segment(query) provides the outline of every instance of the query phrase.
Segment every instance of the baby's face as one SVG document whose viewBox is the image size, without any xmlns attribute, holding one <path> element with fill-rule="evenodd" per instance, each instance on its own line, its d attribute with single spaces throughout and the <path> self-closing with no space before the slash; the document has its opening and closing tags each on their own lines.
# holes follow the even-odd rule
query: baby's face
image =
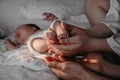
<svg viewBox="0 0 120 80">
<path fill-rule="evenodd" d="M 16 40 L 20 45 L 25 45 L 27 40 L 34 32 L 30 27 L 23 26 L 17 29 L 15 34 Z"/>
</svg>

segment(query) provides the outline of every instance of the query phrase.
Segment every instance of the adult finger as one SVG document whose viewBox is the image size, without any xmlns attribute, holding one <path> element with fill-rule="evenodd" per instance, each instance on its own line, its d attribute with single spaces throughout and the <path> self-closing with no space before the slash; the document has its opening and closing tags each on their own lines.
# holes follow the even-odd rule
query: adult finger
<svg viewBox="0 0 120 80">
<path fill-rule="evenodd" d="M 61 21 L 61 25 L 63 29 L 68 30 L 71 36 L 76 35 L 82 34 L 81 35 L 85 32 L 85 29 L 79 27 L 69 24 L 62 22 Z"/>
<path fill-rule="evenodd" d="M 62 55 L 62 56 L 70 57 L 70 56 L 76 56 L 76 55 L 79 55 L 77 54 L 77 50 L 74 50 L 74 51 L 65 51 L 65 50 L 52 50 L 54 53 L 53 54 Z M 59 59 L 60 61 L 64 62 L 64 60 L 62 59 L 61 60 Z M 62 60 L 63 60 L 63 61 Z M 66 60 L 65 61 L 66 61 Z"/>
<path fill-rule="evenodd" d="M 69 45 L 70 44 L 75 44 L 80 43 L 80 38 L 82 37 L 78 36 L 73 36 L 75 37 L 64 38 L 66 39 L 60 39 L 60 43 L 64 43 L 65 45 L 65 43 Z"/>
<path fill-rule="evenodd" d="M 51 62 L 50 63 L 46 57 L 46 60 L 45 60 L 48 66 L 48 67 L 52 68 L 63 69 L 64 69 L 64 66 L 62 66 L 61 62 L 53 61 Z"/>
<path fill-rule="evenodd" d="M 79 44 L 75 44 L 65 45 L 51 44 L 49 46 L 52 50 L 57 51 L 63 50 L 68 52 L 69 50 L 69 52 L 72 51 L 73 51 L 79 48 L 81 46 Z"/>
<path fill-rule="evenodd" d="M 64 74 L 62 70 L 60 69 L 55 68 L 52 68 L 50 69 L 54 72 L 58 79 L 59 77 L 60 79 L 61 80 L 61 77 L 63 79 Z"/>
<path fill-rule="evenodd" d="M 44 61 L 48 64 L 51 62 L 56 61 L 56 59 L 51 57 L 46 57 L 45 56 Z"/>
<path fill-rule="evenodd" d="M 69 73 L 67 73 L 60 69 L 52 68 L 51 69 L 55 74 L 57 77 L 58 78 L 61 80 L 70 80 L 69 77 Z"/>
<path fill-rule="evenodd" d="M 67 61 L 62 55 L 58 54 L 53 54 L 52 57 L 61 62 L 63 62 Z"/>
<path fill-rule="evenodd" d="M 63 69 L 64 64 L 63 66 L 59 63 L 55 61 L 50 62 L 47 57 L 46 59 L 45 57 L 45 61 L 51 69 L 56 75 L 58 78 L 62 78 L 63 72 L 62 73 Z"/>
<path fill-rule="evenodd" d="M 53 54 L 63 55 L 61 56 L 66 56 L 70 54 L 71 53 L 73 52 L 69 51 L 68 51 L 56 49 L 50 49 L 55 53 Z"/>
</svg>

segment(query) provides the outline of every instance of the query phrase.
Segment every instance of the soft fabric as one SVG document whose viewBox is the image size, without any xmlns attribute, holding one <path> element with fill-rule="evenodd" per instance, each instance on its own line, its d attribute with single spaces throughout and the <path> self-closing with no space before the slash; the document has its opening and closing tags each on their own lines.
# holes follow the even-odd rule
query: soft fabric
<svg viewBox="0 0 120 80">
<path fill-rule="evenodd" d="M 45 12 L 49 12 L 54 14 L 59 18 L 63 20 L 68 19 L 69 19 L 70 16 L 76 16 L 81 14 L 84 13 L 84 0 L 74 0 L 76 1 L 68 0 L 33 0 L 35 1 L 24 5 L 21 9 L 21 13 L 25 18 L 30 19 L 38 20 L 43 19 L 42 13 L 43 14 Z"/>
<path fill-rule="evenodd" d="M 37 20 L 39 21 L 33 20 L 29 20 L 22 16 L 21 12 L 21 8 L 25 5 L 28 5 L 26 4 L 31 3 L 35 1 L 36 0 L 0 0 L 0 23 L 3 23 L 9 27 L 10 32 L 13 32 L 19 25 L 26 24 L 30 23 L 35 24 L 41 27 L 42 28 L 47 28 L 49 24 L 50 23 L 45 21 L 41 20 L 43 21 Z"/>
<path fill-rule="evenodd" d="M 120 6 L 118 1 L 116 0 L 110 0 L 110 8 L 106 16 L 105 17 L 104 21 L 102 23 L 106 24 L 107 25 L 110 30 L 111 28 L 111 31 L 115 34 L 113 36 L 107 39 L 107 41 L 109 45 L 111 48 L 112 50 L 113 48 L 113 51 L 117 53 L 119 56 L 120 54 Z"/>
<path fill-rule="evenodd" d="M 0 51 L 1 53 L 6 51 L 6 49 L 5 40 L 1 39 L 0 40 Z"/>
<path fill-rule="evenodd" d="M 34 58 L 30 56 L 30 53 L 27 47 L 26 46 L 22 46 L 21 48 L 11 51 L 7 51 L 3 53 L 4 52 L 0 52 L 0 66 L 6 66 L 4 67 L 10 66 L 14 66 L 12 67 L 19 66 L 24 67 L 23 71 L 24 69 L 28 69 L 28 71 L 24 71 L 24 72 L 19 71 L 20 74 L 20 75 L 22 74 L 21 73 L 25 74 L 26 72 L 26 76 L 23 77 L 23 76 L 20 76 L 17 74 L 14 76 L 10 78 L 11 74 L 10 73 L 7 75 L 3 73 L 7 72 L 6 71 L 4 72 L 0 71 L 0 74 L 3 74 L 5 75 L 3 76 L 4 75 L 0 75 L 0 80 L 16 80 L 11 78 L 15 78 L 16 78 L 16 77 L 17 76 L 19 76 L 19 77 L 18 78 L 20 80 L 27 80 L 25 79 L 34 80 L 32 79 L 36 77 L 34 76 L 27 76 L 27 74 L 32 74 L 32 72 L 35 72 L 40 73 L 38 78 L 37 76 L 35 80 L 58 80 L 57 78 L 47 66 L 42 60 Z M 15 75 L 12 70 L 10 70 L 12 74 L 13 74 Z M 2 68 L 3 70 L 7 68 Z M 30 71 L 31 71 L 31 73 L 27 73 Z M 9 78 L 10 79 L 5 79 L 8 78 L 9 76 Z M 8 67 L 7 71 L 8 69 L 9 69 Z M 36 75 L 38 75 L 37 73 Z M 16 69 L 15 70 L 16 72 Z"/>
<path fill-rule="evenodd" d="M 19 66 L 15 66 L 7 65 L 9 66 L 4 65 L 0 65 L 0 80 L 56 80 L 58 79 L 54 79 L 54 74 L 53 76 L 48 72 L 41 71 L 37 71 L 31 70 L 25 67 Z"/>
<path fill-rule="evenodd" d="M 110 0 L 110 8 L 104 19 L 103 23 L 107 25 L 112 31 L 115 35 L 116 32 L 117 34 L 119 30 L 120 32 L 120 26 L 119 28 L 120 20 L 120 14 L 119 16 L 120 10 L 120 6 L 117 0 Z"/>
</svg>

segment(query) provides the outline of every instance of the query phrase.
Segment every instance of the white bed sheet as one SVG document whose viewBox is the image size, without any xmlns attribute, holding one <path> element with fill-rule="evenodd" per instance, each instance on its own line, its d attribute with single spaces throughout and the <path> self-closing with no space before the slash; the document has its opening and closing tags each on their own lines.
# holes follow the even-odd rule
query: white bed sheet
<svg viewBox="0 0 120 80">
<path fill-rule="evenodd" d="M 11 51 L 0 52 L 0 80 L 58 80 L 57 78 L 50 69 L 46 66 L 45 62 L 39 59 L 38 59 L 31 57 L 28 49 L 26 46 L 24 46 L 20 48 L 15 50 Z"/>
<path fill-rule="evenodd" d="M 24 67 L 20 66 L 10 66 L 0 65 L 0 80 L 58 80 L 53 78 L 55 77 L 50 75 L 52 74 L 47 72 L 41 71 L 34 71 Z"/>
</svg>

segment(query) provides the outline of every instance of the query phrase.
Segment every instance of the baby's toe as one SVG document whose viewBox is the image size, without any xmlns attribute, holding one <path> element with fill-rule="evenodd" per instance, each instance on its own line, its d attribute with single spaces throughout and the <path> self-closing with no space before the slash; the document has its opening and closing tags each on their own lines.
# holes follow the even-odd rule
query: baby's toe
<svg viewBox="0 0 120 80">
<path fill-rule="evenodd" d="M 59 40 L 62 39 L 66 38 L 70 35 L 66 34 L 59 34 L 58 37 Z"/>
</svg>

